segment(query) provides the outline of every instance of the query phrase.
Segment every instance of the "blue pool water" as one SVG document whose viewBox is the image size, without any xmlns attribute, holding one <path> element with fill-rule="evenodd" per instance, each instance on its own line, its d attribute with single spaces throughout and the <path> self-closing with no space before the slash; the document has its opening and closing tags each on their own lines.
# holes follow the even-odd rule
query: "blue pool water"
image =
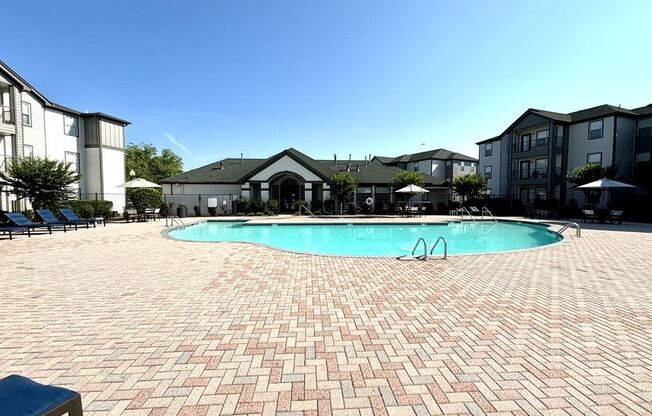
<svg viewBox="0 0 652 416">
<path fill-rule="evenodd" d="M 410 254 L 418 238 L 425 238 L 429 248 L 440 235 L 448 241 L 448 254 L 462 254 L 496 252 L 531 248 L 551 244 L 558 241 L 556 235 L 541 225 L 511 222 L 453 222 L 446 224 L 337 224 L 305 225 L 277 224 L 255 225 L 240 221 L 215 221 L 200 223 L 168 232 L 170 237 L 181 240 L 195 241 L 240 242 L 255 243 L 297 252 L 333 255 L 364 256 L 398 256 Z M 437 253 L 441 253 L 442 249 L 438 246 Z"/>
</svg>

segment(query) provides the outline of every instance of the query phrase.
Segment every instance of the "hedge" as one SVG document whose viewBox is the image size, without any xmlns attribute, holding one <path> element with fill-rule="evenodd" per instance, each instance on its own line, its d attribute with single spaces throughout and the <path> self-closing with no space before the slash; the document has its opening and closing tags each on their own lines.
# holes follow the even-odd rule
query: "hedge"
<svg viewBox="0 0 652 416">
<path fill-rule="evenodd" d="M 88 206 L 92 207 L 92 217 L 102 217 L 106 219 L 110 218 L 112 215 L 112 208 L 113 204 L 112 201 L 102 200 L 68 200 L 62 204 L 62 207 L 66 207 L 72 209 L 79 217 L 85 218 L 89 216 Z"/>
</svg>

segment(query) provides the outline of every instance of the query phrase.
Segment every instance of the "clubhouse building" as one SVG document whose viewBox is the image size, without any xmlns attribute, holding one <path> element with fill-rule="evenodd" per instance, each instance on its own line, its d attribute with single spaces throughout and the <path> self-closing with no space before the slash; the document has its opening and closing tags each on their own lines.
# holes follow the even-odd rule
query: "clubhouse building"
<svg viewBox="0 0 652 416">
<path fill-rule="evenodd" d="M 331 193 L 331 179 L 337 172 L 349 172 L 356 181 L 355 205 L 359 209 L 365 204 L 376 210 L 385 209 L 397 199 L 390 182 L 396 174 L 404 170 L 418 172 L 423 176 L 424 186 L 429 192 L 421 197 L 435 206 L 438 202 L 447 203 L 451 195 L 451 183 L 456 176 L 476 172 L 478 159 L 443 149 L 404 155 L 397 157 L 367 156 L 362 160 L 338 160 L 336 156 L 329 160 L 314 159 L 291 147 L 267 158 L 228 158 L 161 180 L 166 201 L 176 205 L 182 204 L 190 207 L 199 206 L 203 214 L 208 212 L 209 201 L 218 201 L 218 206 L 230 206 L 229 202 L 242 198 L 266 202 L 270 199 L 278 200 L 281 212 L 297 211 L 299 201 L 305 201 L 307 206 L 318 206 L 334 197 Z"/>
</svg>

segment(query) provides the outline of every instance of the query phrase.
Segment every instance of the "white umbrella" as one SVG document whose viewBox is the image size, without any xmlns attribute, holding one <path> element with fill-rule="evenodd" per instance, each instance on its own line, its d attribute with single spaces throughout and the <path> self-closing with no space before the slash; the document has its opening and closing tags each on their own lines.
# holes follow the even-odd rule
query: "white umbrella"
<svg viewBox="0 0 652 416">
<path fill-rule="evenodd" d="M 410 194 L 410 199 L 409 204 L 411 207 L 411 200 L 413 195 L 419 193 L 428 193 L 429 191 L 416 185 L 412 184 L 409 185 L 404 187 L 400 189 L 395 191 L 397 193 L 406 193 Z"/>
<path fill-rule="evenodd" d="M 610 179 L 603 178 L 586 184 L 575 187 L 573 190 L 581 189 L 582 190 L 603 190 L 605 189 L 609 191 L 619 188 L 636 188 L 636 186 L 614 180 Z"/>
<path fill-rule="evenodd" d="M 395 191 L 395 192 L 400 193 L 408 193 L 412 194 L 421 193 L 428 193 L 429 191 L 416 185 L 412 184 L 409 185 L 404 187 L 400 189 Z"/>
<path fill-rule="evenodd" d="M 136 178 L 123 184 L 118 186 L 119 187 L 130 188 L 161 188 L 161 186 L 155 183 L 146 180 L 141 178 Z"/>
<path fill-rule="evenodd" d="M 602 189 L 623 188 L 634 188 L 636 186 L 625 183 L 609 179 L 604 178 L 579 186 L 573 189 Z"/>
</svg>

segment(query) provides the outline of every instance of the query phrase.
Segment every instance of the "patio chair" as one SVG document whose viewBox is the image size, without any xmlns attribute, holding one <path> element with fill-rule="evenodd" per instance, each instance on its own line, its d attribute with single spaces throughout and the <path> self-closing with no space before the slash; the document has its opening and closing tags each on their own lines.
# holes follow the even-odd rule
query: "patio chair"
<svg viewBox="0 0 652 416">
<path fill-rule="evenodd" d="M 0 225 L 0 231 L 3 235 L 8 233 L 10 241 L 11 240 L 13 240 L 13 233 L 19 232 L 23 232 L 27 231 L 28 237 L 31 237 L 31 232 L 29 228 L 24 227 L 14 226 Z"/>
<path fill-rule="evenodd" d="M 599 219 L 598 218 L 594 210 L 590 209 L 582 209 L 583 218 L 583 222 L 595 222 Z"/>
<path fill-rule="evenodd" d="M 138 211 L 134 209 L 128 209 L 126 210 L 125 211 L 125 218 L 127 223 L 131 221 L 131 222 L 135 222 L 139 220 L 139 218 Z"/>
<path fill-rule="evenodd" d="M 158 218 L 160 218 L 160 208 L 147 208 L 144 213 L 145 217 L 145 219 L 149 220 L 150 219 L 154 221 Z"/>
<path fill-rule="evenodd" d="M 88 229 L 90 224 L 94 225 L 94 229 L 96 227 L 97 219 L 83 219 L 77 216 L 72 209 L 66 208 L 62 208 L 58 210 L 64 218 L 64 222 L 68 224 L 81 225 L 85 225 Z M 104 222 L 103 218 L 101 222 Z"/>
<path fill-rule="evenodd" d="M 622 220 L 623 212 L 622 210 L 611 210 L 608 214 L 606 220 L 609 221 L 613 224 L 618 223 L 618 224 L 622 224 Z"/>
<path fill-rule="evenodd" d="M 35 214 L 41 219 L 43 223 L 53 226 L 62 226 L 65 233 L 67 225 L 65 222 L 61 222 L 50 210 L 44 209 L 35 210 Z M 77 224 L 73 224 L 76 231 L 78 228 Z"/>
<path fill-rule="evenodd" d="M 471 206 L 467 209 L 469 209 L 471 215 L 482 215 L 482 211 L 475 206 Z"/>
<path fill-rule="evenodd" d="M 46 228 L 51 235 L 52 233 L 52 228 L 59 228 L 62 226 L 42 223 L 37 223 L 33 222 L 26 217 L 20 212 L 13 212 L 11 213 L 6 213 L 4 214 L 11 223 L 18 227 L 27 228 L 33 230 L 40 228 Z"/>
<path fill-rule="evenodd" d="M 10 375 L 0 380 L 0 408 L 3 415 L 48 416 L 60 416 L 64 415 L 75 416 L 83 416 L 81 397 L 79 393 L 65 388 L 37 383 L 29 378 L 18 375 Z"/>
</svg>

